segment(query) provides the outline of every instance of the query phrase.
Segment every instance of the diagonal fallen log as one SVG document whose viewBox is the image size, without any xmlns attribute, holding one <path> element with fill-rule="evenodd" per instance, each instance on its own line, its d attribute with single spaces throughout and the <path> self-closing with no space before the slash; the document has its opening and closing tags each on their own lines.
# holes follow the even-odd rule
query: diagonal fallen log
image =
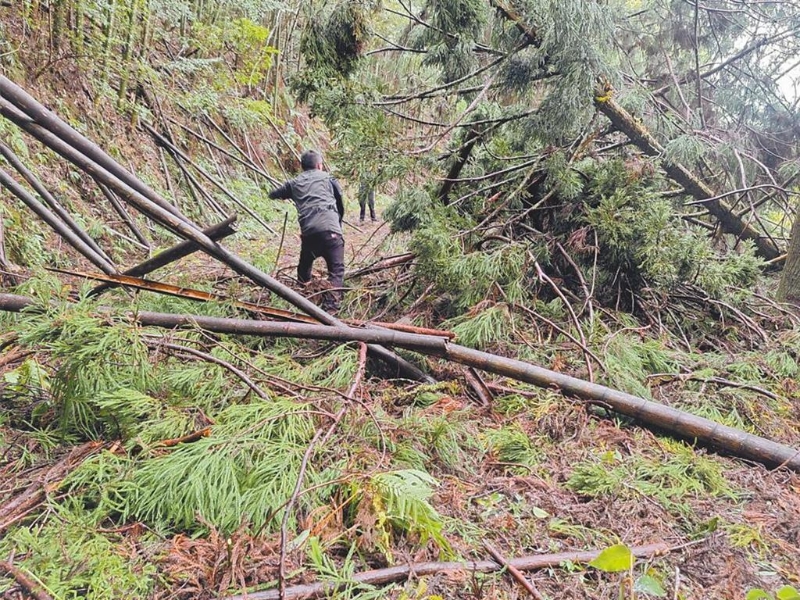
<svg viewBox="0 0 800 600">
<path fill-rule="evenodd" d="M 36 123 L 48 130 L 84 155 L 91 157 L 111 173 L 144 195 L 149 196 L 151 200 L 180 220 L 186 223 L 190 222 L 176 207 L 153 192 L 141 181 L 120 165 L 100 148 L 43 106 L 20 87 L 4 76 L 0 75 L 0 96 L 10 103 Z"/>
<path fill-rule="evenodd" d="M 184 241 L 159 253 L 147 260 L 124 271 L 122 275 L 134 277 L 141 277 L 169 264 L 200 250 L 199 245 L 192 241 Z M 234 215 L 222 222 L 203 230 L 203 233 L 216 242 L 237 232 L 233 226 L 238 216 Z M 120 284 L 108 281 L 97 286 L 90 291 L 89 296 L 97 295 Z"/>
<path fill-rule="evenodd" d="M 545 388 L 558 390 L 565 395 L 577 397 L 632 418 L 643 425 L 716 448 L 732 455 L 773 466 L 784 467 L 800 472 L 800 450 L 649 400 L 517 360 L 498 356 L 451 343 L 445 338 L 382 330 L 312 325 L 145 312 L 139 312 L 128 316 L 143 325 L 172 328 L 182 327 L 201 328 L 209 332 L 342 341 L 361 341 L 395 346 L 434 356 Z M 0 293 L 0 310 L 18 311 L 35 305 L 34 301 L 25 297 Z"/>
<path fill-rule="evenodd" d="M 84 230 L 79 227 L 64 208 L 41 182 L 23 163 L 5 143 L 0 142 L 0 153 L 6 160 L 40 196 L 51 210 L 68 227 L 88 246 L 98 255 L 110 263 L 114 262 L 109 257 Z"/>
<path fill-rule="evenodd" d="M 4 170 L 0 169 L 0 186 L 5 188 L 20 200 L 33 212 L 39 217 L 80 254 L 105 273 L 112 274 L 116 272 L 114 265 L 94 250 L 87 242 L 65 223 L 46 206 L 38 200 L 19 184 Z"/>
<path fill-rule="evenodd" d="M 131 232 L 141 245 L 149 254 L 152 250 L 152 245 L 142 233 L 135 223 L 130 215 L 125 208 L 111 191 L 105 186 L 101 184 L 98 187 L 109 202 L 114 210 L 126 225 Z"/>
<path fill-rule="evenodd" d="M 754 227 L 748 222 L 743 221 L 724 200 L 718 198 L 713 190 L 681 164 L 662 160 L 662 167 L 671 179 L 683 186 L 687 193 L 701 202 L 718 221 L 724 232 L 735 235 L 740 238 L 752 240 L 761 256 L 769 260 L 777 258 L 782 253 L 772 239 Z M 649 156 L 663 156 L 664 149 L 649 131 L 612 98 L 603 95 L 601 99 L 596 99 L 595 104 L 599 111 L 607 117 L 615 128 L 623 133 L 643 152 Z"/>
<path fill-rule="evenodd" d="M 280 590 L 269 590 L 228 597 L 223 600 L 293 600 L 317 598 L 332 595 L 341 588 L 355 584 L 372 585 L 383 585 L 399 581 L 404 581 L 412 577 L 424 577 L 442 573 L 489 573 L 503 570 L 504 566 L 492 560 L 475 561 L 427 562 L 396 566 L 357 573 L 344 582 L 321 582 L 285 588 L 283 596 Z M 567 562 L 578 564 L 586 564 L 598 557 L 601 551 L 578 551 L 520 557 L 508 560 L 507 564 L 521 571 L 529 571 L 559 566 Z M 631 553 L 638 558 L 650 558 L 667 554 L 674 549 L 663 543 L 657 543 L 648 545 L 631 547 Z"/>
<path fill-rule="evenodd" d="M 277 234 L 259 215 L 244 203 L 204 169 L 193 161 L 182 151 L 154 129 L 151 125 L 142 120 L 142 125 L 158 144 L 175 156 L 176 160 L 181 159 L 196 170 L 215 187 L 230 199 L 238 206 L 247 213 L 272 234 Z"/>
<path fill-rule="evenodd" d="M 123 168 L 97 146 L 76 132 L 10 80 L 0 75 L 0 114 L 87 173 L 97 181 L 106 185 L 127 203 L 182 238 L 193 241 L 206 253 L 257 284 L 264 287 L 321 322 L 337 327 L 346 327 L 343 323 L 300 294 L 296 292 L 212 240 L 168 202 Z M 369 351 L 391 368 L 394 375 L 432 383 L 432 378 L 410 362 L 381 346 L 370 344 Z"/>
</svg>

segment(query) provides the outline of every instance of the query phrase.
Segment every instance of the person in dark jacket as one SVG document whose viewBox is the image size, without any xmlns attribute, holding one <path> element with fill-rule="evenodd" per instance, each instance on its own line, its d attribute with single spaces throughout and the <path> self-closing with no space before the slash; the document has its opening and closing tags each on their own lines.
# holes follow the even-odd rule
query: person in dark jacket
<svg viewBox="0 0 800 600">
<path fill-rule="evenodd" d="M 298 280 L 304 284 L 311 280 L 313 261 L 320 257 L 325 260 L 328 271 L 328 279 L 334 289 L 323 297 L 322 308 L 329 311 L 338 309 L 343 294 L 344 260 L 344 243 L 341 223 L 344 216 L 343 192 L 339 184 L 331 175 L 323 171 L 322 155 L 314 150 L 306 150 L 301 157 L 302 173 L 271 192 L 268 197 L 275 199 L 292 199 L 296 207 L 301 233 L 301 251 L 297 270 Z"/>
</svg>

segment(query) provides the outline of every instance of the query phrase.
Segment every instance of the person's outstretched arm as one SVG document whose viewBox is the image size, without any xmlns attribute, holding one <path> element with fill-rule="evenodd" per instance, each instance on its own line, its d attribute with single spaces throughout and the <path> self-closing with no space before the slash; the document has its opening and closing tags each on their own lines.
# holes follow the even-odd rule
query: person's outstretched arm
<svg viewBox="0 0 800 600">
<path fill-rule="evenodd" d="M 343 197 L 343 193 L 340 185 L 336 179 L 331 179 L 334 196 L 335 197 L 337 210 L 339 215 L 340 223 L 342 222 L 345 213 Z"/>
<path fill-rule="evenodd" d="M 276 189 L 269 193 L 269 198 L 274 199 L 292 199 L 291 186 L 291 182 L 287 182 L 282 185 Z"/>
</svg>

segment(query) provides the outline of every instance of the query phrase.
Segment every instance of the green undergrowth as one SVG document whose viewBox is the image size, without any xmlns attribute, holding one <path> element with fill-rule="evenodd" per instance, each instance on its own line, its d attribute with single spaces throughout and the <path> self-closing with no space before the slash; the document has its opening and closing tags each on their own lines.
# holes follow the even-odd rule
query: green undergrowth
<svg viewBox="0 0 800 600">
<path fill-rule="evenodd" d="M 469 556 L 478 543 L 508 529 L 514 533 L 510 544 L 521 554 L 531 547 L 552 551 L 613 545 L 621 534 L 611 522 L 583 518 L 569 502 L 604 510 L 642 503 L 662 511 L 667 529 L 699 536 L 712 505 L 730 542 L 763 562 L 765 553 L 780 546 L 781 537 L 743 522 L 738 506 L 758 491 L 742 486 L 726 460 L 683 442 L 640 435 L 634 423 L 622 418 L 614 425 L 556 391 L 484 375 L 502 386 L 488 408 L 472 398 L 458 371 L 447 371 L 439 384 L 419 385 L 404 381 L 378 383 L 370 368 L 353 401 L 345 398 L 360 367 L 357 345 L 212 335 L 193 330 L 168 333 L 136 326 L 124 314 L 132 305 L 120 304 L 118 314 L 101 311 L 89 299 L 70 305 L 57 299 L 67 293 L 45 279 L 28 285 L 28 294 L 51 301 L 44 312 L 0 316 L 3 326 L 18 333 L 18 345 L 35 352 L 2 374 L 3 432 L 22 431 L 38 448 L 19 458 L 19 470 L 84 439 L 102 439 L 110 445 L 78 467 L 49 495 L 47 515 L 12 526 L 0 547 L 21 551 L 19 565 L 37 575 L 57 597 L 147 597 L 160 585 L 150 544 L 182 534 L 201 541 L 215 533 L 277 536 L 285 516 L 293 551 L 319 578 L 335 578 L 373 565 L 398 562 L 411 553 L 435 559 Z M 587 344 L 604 364 L 596 370 L 599 382 L 749 431 L 797 444 L 797 425 L 786 422 L 796 409 L 797 334 L 789 329 L 777 335 L 768 352 L 689 352 L 666 335 L 652 336 L 620 317 L 624 330 L 603 334 L 606 322 L 585 328 Z M 517 358 L 580 374 L 586 359 L 565 334 L 553 333 L 533 343 L 546 329 L 505 302 L 490 302 L 447 323 L 475 347 L 499 348 Z M 193 348 L 244 370 L 262 393 L 258 394 L 223 366 L 168 351 L 165 343 Z M 131 549 L 129 537 L 114 533 L 137 523 L 149 532 Z M 50 565 L 45 544 L 65 546 L 62 570 Z M 308 448 L 342 408 L 343 416 L 324 444 Z M 299 479 L 304 458 L 302 490 L 288 515 L 284 511 Z M 166 442 L 201 430 L 207 435 L 174 446 Z M 163 304 L 173 310 L 184 302 L 170 299 Z M 228 311 L 226 305 L 209 305 L 210 310 Z M 151 308 L 141 296 L 134 306 Z"/>
<path fill-rule="evenodd" d="M 710 497 L 733 501 L 739 499 L 739 494 L 725 477 L 723 465 L 719 460 L 696 451 L 682 442 L 663 439 L 658 442 L 663 452 L 657 456 L 638 454 L 624 456 L 617 450 L 600 451 L 575 465 L 566 485 L 579 495 L 590 497 L 613 497 L 633 499 L 639 496 L 653 500 L 669 511 L 689 520 L 692 514 L 686 499 Z"/>
<path fill-rule="evenodd" d="M 43 522 L 27 527 L 16 528 L 0 541 L 0 550 L 5 555 L 15 555 L 17 568 L 42 586 L 51 598 L 91 598 L 99 600 L 112 600 L 120 598 L 145 598 L 151 595 L 156 586 L 157 568 L 137 546 L 153 547 L 153 538 L 126 542 L 122 535 L 98 533 L 91 524 L 77 514 L 59 509 L 58 513 L 50 516 Z M 0 578 L 0 592 L 14 587 L 10 580 Z"/>
</svg>

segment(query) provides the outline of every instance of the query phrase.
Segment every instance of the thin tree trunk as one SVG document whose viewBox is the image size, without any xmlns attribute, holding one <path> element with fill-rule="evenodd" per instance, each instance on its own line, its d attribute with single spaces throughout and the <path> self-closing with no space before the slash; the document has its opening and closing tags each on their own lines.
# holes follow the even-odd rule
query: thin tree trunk
<svg viewBox="0 0 800 600">
<path fill-rule="evenodd" d="M 800 202 L 796 209 L 794 222 L 791 232 L 790 241 L 784 266 L 776 298 L 780 301 L 793 303 L 800 306 Z"/>
<path fill-rule="evenodd" d="M 196 170 L 207 180 L 252 217 L 271 233 L 276 234 L 274 230 L 254 211 L 239 199 L 204 169 L 198 165 L 193 161 L 184 153 L 147 123 L 143 122 L 142 124 L 149 133 L 153 136 L 157 143 L 175 155 L 176 161 L 180 158 Z"/>
<path fill-rule="evenodd" d="M 121 69 L 119 86 L 118 91 L 118 103 L 123 102 L 126 96 L 129 81 L 131 74 L 131 67 L 130 60 L 133 53 L 133 47 L 136 35 L 141 0 L 132 0 L 130 8 L 128 26 L 120 64 Z"/>
<path fill-rule="evenodd" d="M 474 147 L 482 135 L 478 130 L 471 128 L 468 132 L 454 162 L 451 166 L 437 194 L 438 200 L 446 205 L 449 203 L 449 195 L 456 182 L 455 181 L 459 176 L 469 157 Z"/>
<path fill-rule="evenodd" d="M 115 33 L 115 18 L 116 14 L 115 5 L 115 0 L 108 0 L 108 4 L 106 12 L 106 21 L 104 29 L 103 67 L 102 69 L 101 80 L 104 85 L 108 83 L 110 74 L 111 51 L 113 44 L 113 37 Z"/>
<path fill-rule="evenodd" d="M 123 271 L 122 275 L 141 277 L 193 253 L 201 249 L 194 241 L 184 241 L 131 268 Z M 204 234 L 214 241 L 218 241 L 237 232 L 233 226 L 237 218 L 235 214 L 224 221 L 202 231 Z M 118 286 L 114 283 L 103 283 L 91 290 L 89 295 L 97 295 L 108 289 Z"/>
<path fill-rule="evenodd" d="M 114 195 L 106 186 L 99 184 L 99 187 L 104 196 L 108 199 L 115 211 L 140 243 L 150 252 L 152 251 L 152 246 L 138 228 L 130 215 L 125 209 L 124 207 Z"/>
<path fill-rule="evenodd" d="M 68 0 L 55 0 L 51 3 L 50 8 L 53 13 L 52 20 L 52 45 L 54 53 L 57 54 L 60 49 L 63 42 L 64 34 L 67 28 L 66 24 L 68 9 Z"/>
<path fill-rule="evenodd" d="M 493 561 L 480 561 L 415 563 L 372 570 L 354 574 L 348 581 L 342 583 L 322 582 L 288 587 L 282 596 L 279 590 L 271 590 L 224 598 L 223 600 L 294 600 L 335 596 L 336 591 L 354 583 L 375 586 L 406 580 L 411 577 L 420 578 L 441 574 L 457 574 L 465 577 L 469 574 L 497 572 L 503 570 L 505 566 Z M 561 566 L 566 563 L 571 564 L 586 564 L 598 557 L 602 551 L 576 551 L 545 555 L 525 556 L 507 560 L 507 564 L 521 571 L 530 571 Z M 672 550 L 663 542 L 644 546 L 637 546 L 630 549 L 633 555 L 638 558 L 650 558 L 666 554 Z"/>
<path fill-rule="evenodd" d="M 95 241 L 76 224 L 69 214 L 33 173 L 30 171 L 6 144 L 0 141 L 0 153 L 8 162 L 41 197 L 47 205 L 61 220 L 68 227 L 87 245 L 97 254 L 109 262 L 112 262 L 109 256 L 97 245 Z"/>
<path fill-rule="evenodd" d="M 10 271 L 10 267 L 6 259 L 5 251 L 4 246 L 4 235 L 3 214 L 3 210 L 1 205 L 0 207 L 0 268 L 6 271 Z"/>
<path fill-rule="evenodd" d="M 93 264 L 105 273 L 110 274 L 117 273 L 114 265 L 100 255 L 44 205 L 31 195 L 8 174 L 0 168 L 0 184 L 17 197 L 78 252 Z"/>
</svg>

